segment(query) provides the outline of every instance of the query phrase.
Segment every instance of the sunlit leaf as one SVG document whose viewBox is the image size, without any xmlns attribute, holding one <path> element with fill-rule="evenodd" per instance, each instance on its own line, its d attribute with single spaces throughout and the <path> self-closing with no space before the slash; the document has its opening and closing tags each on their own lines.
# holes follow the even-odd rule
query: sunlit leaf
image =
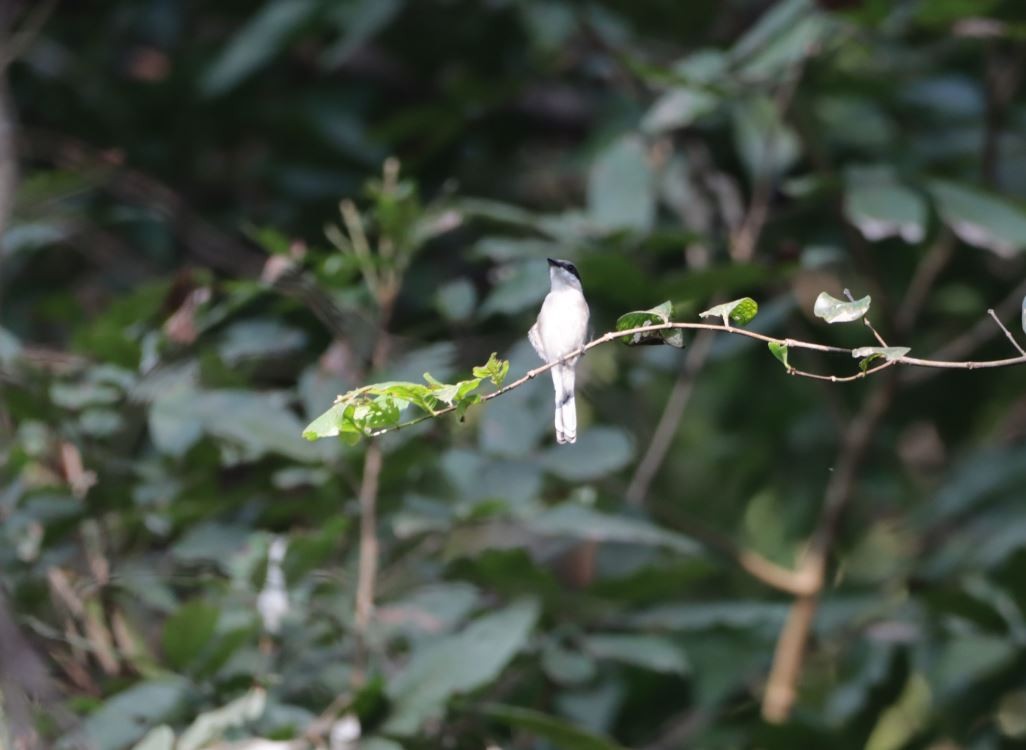
<svg viewBox="0 0 1026 750">
<path fill-rule="evenodd" d="M 855 321 L 866 315 L 870 307 L 871 299 L 869 295 L 855 301 L 847 302 L 837 299 L 825 292 L 821 292 L 814 303 L 814 314 L 829 323 L 839 323 Z"/>
<path fill-rule="evenodd" d="M 500 387 L 502 384 L 509 370 L 509 361 L 498 359 L 497 354 L 493 351 L 485 365 L 473 367 L 473 375 L 477 378 L 489 378 L 495 386 Z"/>
<path fill-rule="evenodd" d="M 846 188 L 844 200 L 844 212 L 848 220 L 855 225 L 867 240 L 876 241 L 898 235 L 906 242 L 914 244 L 922 241 L 926 233 L 927 209 L 925 200 L 917 193 L 899 183 L 889 168 L 863 169 L 851 170 L 846 174 Z"/>
<path fill-rule="evenodd" d="M 1003 257 L 1011 257 L 1026 249 L 1026 210 L 1008 199 L 968 186 L 945 180 L 933 180 L 928 187 L 936 202 L 940 215 L 960 239 L 971 245 L 988 249 Z"/>
<path fill-rule="evenodd" d="M 722 319 L 725 327 L 729 327 L 731 322 L 741 326 L 745 325 L 755 318 L 758 312 L 758 305 L 752 298 L 746 297 L 717 305 L 700 313 L 699 317 L 703 318 L 712 317 L 718 317 Z"/>
</svg>

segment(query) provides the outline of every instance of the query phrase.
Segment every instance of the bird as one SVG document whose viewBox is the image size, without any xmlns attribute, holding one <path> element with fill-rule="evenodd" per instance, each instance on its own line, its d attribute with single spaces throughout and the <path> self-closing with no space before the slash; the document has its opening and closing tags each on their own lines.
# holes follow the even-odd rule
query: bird
<svg viewBox="0 0 1026 750">
<path fill-rule="evenodd" d="M 551 287 L 544 300 L 536 322 L 529 331 L 528 340 L 544 363 L 557 362 L 583 346 L 586 342 L 590 312 L 583 291 L 580 274 L 574 264 L 566 260 L 547 258 Z M 555 414 L 554 419 L 556 439 L 558 444 L 575 443 L 577 436 L 577 423 L 575 399 L 575 369 L 578 357 L 573 357 L 550 368 L 555 394 Z"/>
</svg>

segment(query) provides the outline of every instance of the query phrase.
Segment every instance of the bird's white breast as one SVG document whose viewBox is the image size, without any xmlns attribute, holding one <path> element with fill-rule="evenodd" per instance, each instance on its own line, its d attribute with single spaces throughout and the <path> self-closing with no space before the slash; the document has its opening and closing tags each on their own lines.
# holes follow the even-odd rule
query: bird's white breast
<svg viewBox="0 0 1026 750">
<path fill-rule="evenodd" d="M 580 291 L 570 288 L 552 290 L 544 300 L 539 321 L 541 338 L 549 361 L 560 358 L 581 347 L 586 341 L 589 316 L 588 306 Z"/>
</svg>

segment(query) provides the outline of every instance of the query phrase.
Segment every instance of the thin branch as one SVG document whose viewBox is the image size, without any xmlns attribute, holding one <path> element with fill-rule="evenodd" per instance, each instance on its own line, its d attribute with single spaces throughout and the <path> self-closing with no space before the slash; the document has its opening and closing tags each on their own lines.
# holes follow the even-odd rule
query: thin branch
<svg viewBox="0 0 1026 750">
<path fill-rule="evenodd" d="M 956 246 L 956 236 L 949 230 L 943 229 L 937 239 L 918 264 L 895 316 L 895 329 L 900 334 L 906 334 L 912 330 L 919 312 L 922 308 L 929 290 L 933 287 L 938 277 L 950 260 Z"/>
<path fill-rule="evenodd" d="M 640 505 L 647 495 L 651 483 L 667 453 L 694 388 L 697 374 L 703 367 L 712 348 L 713 334 L 709 331 L 702 331 L 695 339 L 690 348 L 669 396 L 658 424 L 649 445 L 628 486 L 625 496 L 627 503 L 631 505 Z"/>
<path fill-rule="evenodd" d="M 994 309 L 990 308 L 987 312 L 1004 333 L 1013 346 L 1022 356 L 1026 356 L 1026 351 L 1017 341 L 1012 334 L 996 314 Z"/>
<path fill-rule="evenodd" d="M 932 359 L 939 360 L 954 359 L 967 356 L 970 352 L 983 345 L 996 335 L 998 331 L 985 316 L 971 328 L 948 342 L 934 352 Z M 1019 311 L 1026 292 L 1026 280 L 1018 284 L 994 309 L 999 317 L 1008 317 Z M 936 370 L 922 369 L 903 373 L 902 385 L 916 384 L 936 374 Z"/>
<path fill-rule="evenodd" d="M 689 330 L 705 330 L 741 336 L 794 349 L 801 349 L 848 355 L 853 358 L 855 349 L 820 344 L 788 338 L 783 339 L 740 328 L 705 323 L 672 322 L 638 327 L 622 331 L 608 332 L 562 358 L 545 364 L 531 370 L 518 379 L 481 398 L 481 402 L 489 401 L 525 384 L 539 375 L 564 362 L 579 357 L 591 349 L 622 337 L 630 337 L 636 334 L 678 329 Z M 970 370 L 996 368 L 1026 364 L 1026 355 L 994 360 L 964 361 L 950 361 L 903 356 L 892 359 L 879 366 L 848 376 L 827 375 L 808 372 L 792 367 L 788 367 L 788 373 L 796 376 L 838 383 L 860 380 L 897 365 L 925 368 Z M 417 424 L 427 420 L 453 412 L 458 407 L 451 405 L 400 424 L 367 433 L 367 437 L 374 437 Z"/>
<path fill-rule="evenodd" d="M 362 682 L 366 667 L 368 647 L 366 642 L 367 634 L 373 614 L 378 564 L 379 546 L 376 527 L 377 519 L 376 507 L 380 477 L 383 464 L 383 455 L 379 442 L 373 439 L 368 446 L 365 456 L 363 476 L 359 494 L 360 516 L 360 541 L 358 559 L 358 576 L 355 606 L 355 631 L 358 647 L 358 654 L 356 660 L 356 682 Z"/>
</svg>

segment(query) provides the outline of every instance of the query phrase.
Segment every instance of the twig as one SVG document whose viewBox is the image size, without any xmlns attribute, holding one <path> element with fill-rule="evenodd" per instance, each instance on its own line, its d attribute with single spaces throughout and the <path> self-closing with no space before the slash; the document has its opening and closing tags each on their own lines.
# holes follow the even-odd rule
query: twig
<svg viewBox="0 0 1026 750">
<path fill-rule="evenodd" d="M 537 376 L 566 361 L 580 356 L 591 349 L 622 337 L 630 337 L 636 334 L 678 329 L 689 330 L 707 330 L 746 337 L 795 349 L 801 349 L 848 355 L 854 357 L 854 349 L 820 344 L 788 338 L 783 339 L 740 328 L 703 323 L 672 322 L 638 327 L 622 331 L 608 332 L 560 359 L 545 364 L 529 371 L 520 378 L 481 398 L 481 402 L 489 401 L 523 385 Z M 994 360 L 966 361 L 950 361 L 903 356 L 894 358 L 878 366 L 850 376 L 825 375 L 807 372 L 793 367 L 788 367 L 788 373 L 796 376 L 838 383 L 860 380 L 897 365 L 925 368 L 970 370 L 996 368 L 1026 364 L 1026 355 Z M 415 425 L 427 420 L 453 412 L 458 407 L 451 405 L 408 421 L 368 433 L 369 438 Z"/>
<path fill-rule="evenodd" d="M 358 577 L 355 604 L 355 630 L 358 652 L 356 660 L 356 680 L 359 684 L 365 678 L 368 650 L 366 639 L 373 613 L 378 565 L 379 546 L 376 525 L 376 508 L 380 476 L 383 463 L 383 456 L 379 441 L 373 440 L 369 443 L 365 456 L 363 476 L 359 494 L 360 516 L 360 542 L 358 558 Z"/>
<path fill-rule="evenodd" d="M 713 334 L 709 331 L 702 331 L 694 340 L 677 377 L 651 441 L 628 486 L 625 496 L 627 504 L 639 506 L 647 495 L 652 481 L 663 461 L 669 448 L 694 388 L 697 373 L 702 369 L 712 348 Z"/>
<path fill-rule="evenodd" d="M 983 318 L 970 329 L 947 343 L 934 352 L 931 358 L 937 360 L 952 359 L 963 357 L 995 336 L 998 332 L 987 318 Z M 998 317 L 1007 317 L 1019 311 L 1026 292 L 1026 280 L 1017 285 L 995 308 Z M 903 385 L 916 384 L 936 374 L 937 370 L 922 369 L 904 373 L 901 381 Z"/>
<path fill-rule="evenodd" d="M 1026 350 L 1023 349 L 1005 325 L 1001 322 L 1000 318 L 996 315 L 995 310 L 991 307 L 987 312 L 1004 333 L 1013 346 L 1022 356 L 1026 356 Z"/>
<path fill-rule="evenodd" d="M 895 328 L 899 334 L 906 334 L 912 329 L 929 291 L 933 286 L 941 272 L 952 257 L 956 243 L 956 237 L 950 230 L 944 229 L 919 263 L 904 295 L 895 316 Z"/>
<path fill-rule="evenodd" d="M 775 130 L 769 134 L 763 153 L 765 162 L 760 166 L 761 170 L 753 185 L 750 203 L 741 225 L 733 237 L 730 250 L 731 258 L 736 262 L 744 263 L 751 261 L 769 214 L 769 207 L 773 194 L 774 178 L 771 173 L 774 154 L 779 134 Z M 790 74 L 774 97 L 774 104 L 778 111 L 781 123 L 793 99 L 804 68 L 806 58 L 802 57 L 791 67 Z"/>
</svg>

